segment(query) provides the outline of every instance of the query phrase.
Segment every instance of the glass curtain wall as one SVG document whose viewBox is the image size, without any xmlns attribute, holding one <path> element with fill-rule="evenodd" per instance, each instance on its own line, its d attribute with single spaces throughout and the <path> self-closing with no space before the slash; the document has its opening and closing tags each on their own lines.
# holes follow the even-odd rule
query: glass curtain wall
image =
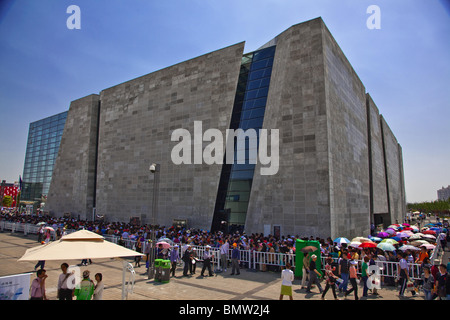
<svg viewBox="0 0 450 320">
<path fill-rule="evenodd" d="M 231 120 L 230 128 L 235 130 L 239 128 L 243 130 L 254 129 L 257 133 L 257 145 L 259 145 L 259 131 L 262 127 L 263 123 L 266 103 L 269 89 L 270 79 L 275 51 L 275 46 L 263 49 L 247 54 L 243 56 L 237 90 Z M 255 166 L 255 158 L 250 159 L 250 146 L 247 138 L 246 140 L 245 149 L 245 164 L 237 164 L 236 160 L 239 151 L 235 142 L 234 163 L 228 164 L 224 163 L 222 170 L 212 226 L 213 231 L 220 230 L 226 232 L 231 232 L 237 229 L 243 229 L 245 222 Z"/>
<path fill-rule="evenodd" d="M 29 129 L 23 176 L 23 188 L 21 196 L 21 200 L 35 201 L 39 201 L 48 194 L 55 160 L 57 156 L 62 135 L 67 116 L 67 111 L 32 123 L 31 122 Z"/>
</svg>

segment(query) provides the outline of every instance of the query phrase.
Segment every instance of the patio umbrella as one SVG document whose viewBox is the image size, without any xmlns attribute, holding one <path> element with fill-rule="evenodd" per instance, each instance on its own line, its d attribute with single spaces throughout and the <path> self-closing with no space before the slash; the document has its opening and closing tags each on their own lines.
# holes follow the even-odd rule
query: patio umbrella
<svg viewBox="0 0 450 320">
<path fill-rule="evenodd" d="M 344 243 L 348 243 L 352 242 L 348 239 L 344 237 L 338 237 L 340 238 L 336 238 L 336 239 L 332 241 L 335 243 L 341 244 Z"/>
<path fill-rule="evenodd" d="M 18 261 L 58 260 L 72 260 L 93 259 L 138 256 L 143 256 L 145 255 L 105 240 L 104 237 L 92 232 L 85 230 L 81 230 L 64 236 L 59 240 L 47 243 L 47 244 L 27 249 L 25 253 Z"/>
<path fill-rule="evenodd" d="M 377 247 L 377 244 L 376 244 L 372 242 L 364 242 L 358 247 L 361 248 L 373 248 Z"/>
<path fill-rule="evenodd" d="M 398 249 L 404 251 L 409 250 L 420 250 L 420 249 L 411 245 L 404 245 Z"/>
<path fill-rule="evenodd" d="M 377 245 L 377 249 L 378 248 L 385 251 L 395 251 L 396 249 L 392 244 L 388 243 L 384 242 L 386 243 L 380 243 Z"/>
</svg>

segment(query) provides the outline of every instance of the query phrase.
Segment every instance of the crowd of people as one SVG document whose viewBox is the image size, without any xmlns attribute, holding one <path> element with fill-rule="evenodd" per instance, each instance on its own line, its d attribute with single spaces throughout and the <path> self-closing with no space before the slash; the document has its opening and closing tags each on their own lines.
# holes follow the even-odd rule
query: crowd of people
<svg viewBox="0 0 450 320">
<path fill-rule="evenodd" d="M 166 227 L 156 226 L 157 233 L 156 238 L 165 238 L 171 240 L 176 248 L 183 247 L 184 251 L 172 250 L 168 251 L 158 247 L 158 257 L 164 253 L 164 257 L 172 262 L 171 275 L 174 276 L 178 261 L 184 261 L 183 277 L 195 272 L 195 262 L 193 248 L 204 245 L 207 249 L 204 256 L 200 257 L 203 262 L 202 277 L 207 270 L 208 275 L 212 276 L 211 263 L 212 255 L 208 248 L 220 249 L 222 261 L 221 266 L 225 271 L 229 264 L 227 255 L 230 248 L 232 253 L 230 257 L 232 270 L 231 274 L 236 275 L 240 274 L 239 255 L 239 250 L 252 250 L 264 252 L 295 254 L 295 244 L 297 239 L 319 241 L 321 257 L 327 257 L 323 273 L 317 269 L 315 261 L 318 256 L 306 254 L 303 265 L 304 269 L 302 283 L 302 287 L 306 293 L 310 293 L 312 288 L 317 287 L 324 298 L 330 288 L 336 299 L 336 289 L 346 295 L 353 294 L 358 299 L 358 292 L 357 283 L 361 280 L 363 287 L 362 297 L 367 297 L 369 290 L 372 294 L 377 295 L 377 289 L 370 289 L 367 283 L 369 266 L 381 261 L 397 262 L 400 266 L 400 273 L 397 278 L 400 285 L 399 295 L 403 296 L 409 283 L 410 273 L 408 269 L 408 264 L 415 263 L 421 265 L 422 280 L 416 281 L 416 286 L 420 283 L 426 298 L 450 298 L 449 283 L 447 279 L 447 274 L 450 270 L 450 265 L 437 265 L 429 259 L 431 250 L 423 247 L 418 250 L 398 250 L 402 245 L 406 244 L 406 239 L 399 239 L 393 251 L 385 251 L 375 247 L 362 248 L 336 242 L 330 238 L 324 239 L 311 236 L 302 238 L 298 235 L 277 236 L 258 233 L 247 234 L 239 231 L 228 234 L 199 229 L 176 227 Z M 147 242 L 151 237 L 151 232 L 154 228 L 150 225 L 137 225 L 121 222 L 86 221 L 69 218 L 58 218 L 29 215 L 7 214 L 0 215 L 0 220 L 19 223 L 40 224 L 50 226 L 54 229 L 56 238 L 60 237 L 69 229 L 75 230 L 86 229 L 99 234 L 116 236 L 122 240 L 132 240 L 136 243 L 135 250 L 142 252 L 142 244 Z M 282 293 L 279 298 L 289 293 L 290 273 L 284 272 Z M 268 266 L 267 271 L 280 271 L 290 269 L 287 262 L 285 266 Z M 382 277 L 383 285 L 396 285 L 394 277 Z M 447 230 L 445 237 L 436 239 L 445 249 L 449 234 Z M 319 278 L 325 278 L 325 290 L 320 283 Z M 134 266 L 140 267 L 140 258 Z M 48 232 L 43 237 L 48 240 Z M 372 236 L 377 235 L 374 230 Z"/>
</svg>

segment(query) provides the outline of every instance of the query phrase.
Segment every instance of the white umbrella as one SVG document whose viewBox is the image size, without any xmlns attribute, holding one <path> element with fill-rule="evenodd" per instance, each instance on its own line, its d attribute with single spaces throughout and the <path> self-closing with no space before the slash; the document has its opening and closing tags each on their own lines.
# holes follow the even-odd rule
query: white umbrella
<svg viewBox="0 0 450 320">
<path fill-rule="evenodd" d="M 429 244 L 423 244 L 421 245 L 420 246 L 420 247 L 424 247 L 429 250 L 431 250 L 435 248 L 435 245 Z"/>
<path fill-rule="evenodd" d="M 424 244 L 430 244 L 427 241 L 423 240 L 413 240 L 415 241 L 411 241 L 410 244 L 411 245 L 418 247 Z"/>
<path fill-rule="evenodd" d="M 360 243 L 367 242 L 374 242 L 368 238 L 362 237 L 356 237 L 352 239 L 351 242 L 362 242 Z"/>
<path fill-rule="evenodd" d="M 405 251 L 408 250 L 420 250 L 420 249 L 411 245 L 404 245 L 400 247 L 399 250 Z"/>
<path fill-rule="evenodd" d="M 72 260 L 93 259 L 138 256 L 143 256 L 145 255 L 105 240 L 104 237 L 92 232 L 85 230 L 81 230 L 64 236 L 59 240 L 28 249 L 25 253 L 18 261 L 58 260 Z"/>
<path fill-rule="evenodd" d="M 421 238 L 423 234 L 419 233 L 416 233 L 409 237 L 410 240 L 416 240 L 421 239 Z"/>
<path fill-rule="evenodd" d="M 341 244 L 346 243 L 346 244 L 351 242 L 350 240 L 344 237 L 338 237 L 340 238 L 336 238 L 336 239 L 332 241 L 335 243 Z"/>
<path fill-rule="evenodd" d="M 358 241 L 353 241 L 348 245 L 355 248 L 359 248 L 359 247 L 362 243 Z"/>
</svg>

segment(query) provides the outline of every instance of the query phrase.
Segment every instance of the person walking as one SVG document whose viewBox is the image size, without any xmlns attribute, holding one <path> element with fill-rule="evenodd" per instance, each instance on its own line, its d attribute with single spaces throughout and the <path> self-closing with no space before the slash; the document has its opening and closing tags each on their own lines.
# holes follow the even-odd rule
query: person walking
<svg viewBox="0 0 450 320">
<path fill-rule="evenodd" d="M 400 271 L 399 278 L 400 286 L 399 297 L 404 297 L 404 293 L 407 286 L 407 283 L 409 280 L 408 264 L 405 258 L 408 256 L 404 253 L 399 253 L 401 259 L 400 259 L 399 263 Z"/>
<path fill-rule="evenodd" d="M 435 280 L 433 276 L 430 271 L 430 269 L 427 265 L 423 267 L 423 272 L 421 276 L 422 282 L 422 289 L 424 292 L 425 296 L 425 300 L 432 300 L 432 294 L 434 290 L 434 286 Z"/>
<path fill-rule="evenodd" d="M 90 274 L 90 271 L 86 270 L 83 273 L 83 278 L 80 284 L 80 288 L 76 289 L 75 290 L 74 295 L 78 298 L 75 300 L 91 300 L 94 290 L 95 287 L 93 281 L 89 278 Z"/>
<path fill-rule="evenodd" d="M 142 243 L 139 237 L 138 236 L 135 246 L 135 251 L 139 253 L 142 253 Z M 140 267 L 141 258 L 140 254 L 139 256 L 135 256 L 135 266 L 133 267 Z"/>
<path fill-rule="evenodd" d="M 343 281 L 339 286 L 339 292 L 346 291 L 347 291 L 349 276 L 349 267 L 348 254 L 346 250 L 343 250 L 342 253 L 341 258 L 339 262 L 338 273 L 340 277 Z"/>
<path fill-rule="evenodd" d="M 95 279 L 97 282 L 97 283 L 94 288 L 93 299 L 94 300 L 103 300 L 104 284 L 102 280 L 102 273 L 99 273 L 95 274 Z"/>
<path fill-rule="evenodd" d="M 229 246 L 228 239 L 225 239 L 221 246 L 220 247 L 221 263 L 222 271 L 226 272 L 227 271 L 228 257 Z"/>
<path fill-rule="evenodd" d="M 303 268 L 302 281 L 301 285 L 302 289 L 305 288 L 306 288 L 307 281 L 309 281 L 309 270 L 310 260 L 309 253 L 305 253 L 303 260 Z"/>
<path fill-rule="evenodd" d="M 192 248 L 192 256 L 190 267 L 190 273 L 191 275 L 196 273 L 196 269 L 197 263 L 199 260 L 196 248 L 194 248 L 196 247 Z"/>
<path fill-rule="evenodd" d="M 278 299 L 283 300 L 283 296 L 285 295 L 289 296 L 289 300 L 293 300 L 292 286 L 292 282 L 294 279 L 294 274 L 292 270 L 291 271 L 291 266 L 289 262 L 287 262 L 284 270 L 282 270 L 281 275 L 282 280 L 280 298 Z"/>
<path fill-rule="evenodd" d="M 178 245 L 174 245 L 172 248 L 172 249 L 169 254 L 169 259 L 171 262 L 171 267 L 170 272 L 173 277 L 176 277 L 175 274 L 176 269 L 178 260 L 179 260 L 179 254 L 178 250 L 179 246 Z"/>
<path fill-rule="evenodd" d="M 333 270 L 331 266 L 332 261 L 333 261 L 331 257 L 327 257 L 326 261 L 325 270 L 325 274 L 326 284 L 325 288 L 322 293 L 321 299 L 325 301 L 325 296 L 329 289 L 331 288 L 335 300 L 338 300 L 335 289 L 336 285 L 336 279 L 338 279 L 338 278 L 335 274 L 334 276 Z"/>
<path fill-rule="evenodd" d="M 211 267 L 211 259 L 215 257 L 214 256 L 211 252 L 210 249 L 211 248 L 208 244 L 205 248 L 205 250 L 203 256 L 203 267 L 201 272 L 201 276 L 204 276 L 204 273 L 207 268 L 210 276 L 213 276 L 213 273 Z"/>
<path fill-rule="evenodd" d="M 447 270 L 445 264 L 440 264 L 439 267 L 439 273 L 437 274 L 436 281 L 436 286 L 435 290 L 440 301 L 441 300 L 445 300 L 450 299 L 449 284 L 449 278 L 447 272 Z"/>
<path fill-rule="evenodd" d="M 184 263 L 183 274 L 183 276 L 188 276 L 188 271 L 191 270 L 192 270 L 191 263 L 192 265 L 192 252 L 191 247 L 192 246 L 188 245 L 183 255 L 182 259 Z"/>
<path fill-rule="evenodd" d="M 310 289 L 313 284 L 316 284 L 319 290 L 320 294 L 322 294 L 323 290 L 318 279 L 322 276 L 320 272 L 317 270 L 316 265 L 317 256 L 314 253 L 311 257 L 311 259 L 309 267 L 309 277 L 310 277 L 306 291 L 308 293 L 312 293 Z"/>
<path fill-rule="evenodd" d="M 357 274 L 357 261 L 353 260 L 350 261 L 349 274 L 349 281 L 352 287 L 351 289 L 346 291 L 345 293 L 345 297 L 347 297 L 350 293 L 354 292 L 355 301 L 356 300 L 358 300 L 358 293 Z"/>
<path fill-rule="evenodd" d="M 233 249 L 231 254 L 232 270 L 231 275 L 239 275 L 240 273 L 239 262 L 240 264 L 240 253 L 239 248 L 238 248 L 236 243 L 233 243 Z"/>
<path fill-rule="evenodd" d="M 368 287 L 367 283 L 368 279 L 368 274 L 367 274 L 369 258 L 368 256 L 364 256 L 364 259 L 362 263 L 361 270 L 361 277 L 362 277 L 361 281 L 363 281 L 363 297 L 368 297 Z"/>
<path fill-rule="evenodd" d="M 44 269 L 39 269 L 37 272 L 37 276 L 32 282 L 30 290 L 30 300 L 47 300 L 45 286 L 45 281 L 48 277 L 46 274 L 46 270 Z"/>
<path fill-rule="evenodd" d="M 62 272 L 59 277 L 58 279 L 57 290 L 57 296 L 59 300 L 72 300 L 73 296 L 74 286 L 75 288 L 74 280 L 75 280 L 72 276 L 73 274 L 68 272 L 69 265 L 66 263 L 64 263 L 60 265 Z"/>
<path fill-rule="evenodd" d="M 37 268 L 40 267 L 40 269 L 44 269 L 45 267 L 45 260 L 39 260 L 37 264 L 35 265 L 34 270 L 36 271 Z"/>
</svg>

